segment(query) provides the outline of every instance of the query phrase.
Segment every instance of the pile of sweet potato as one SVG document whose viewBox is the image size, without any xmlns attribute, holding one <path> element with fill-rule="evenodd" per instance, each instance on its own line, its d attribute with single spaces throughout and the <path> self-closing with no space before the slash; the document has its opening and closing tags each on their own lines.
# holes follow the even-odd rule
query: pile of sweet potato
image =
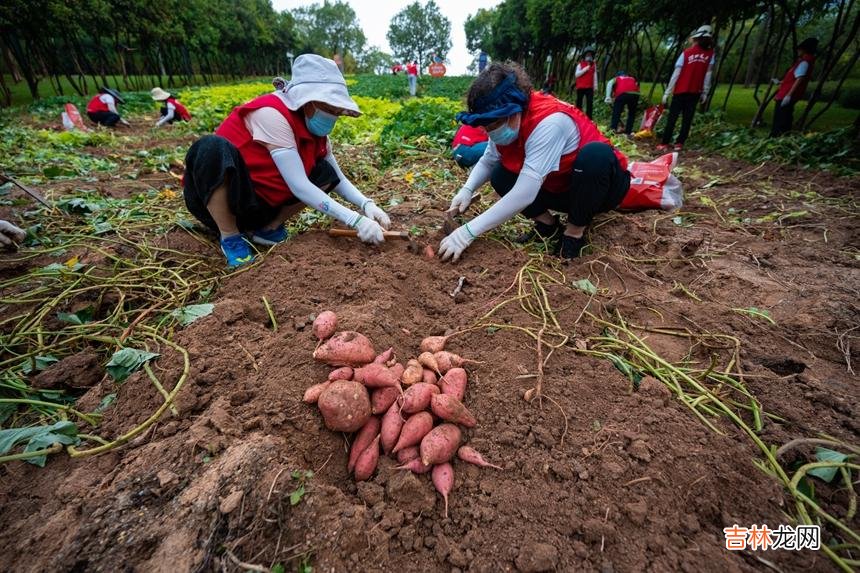
<svg viewBox="0 0 860 573">
<path fill-rule="evenodd" d="M 463 365 L 471 361 L 444 350 L 447 337 L 435 336 L 423 339 L 418 358 L 408 360 L 405 366 L 397 360 L 392 347 L 378 355 L 368 337 L 353 331 L 337 331 L 337 317 L 332 311 L 325 311 L 314 320 L 313 331 L 321 343 L 314 352 L 314 359 L 338 368 L 330 372 L 327 381 L 309 387 L 304 394 L 304 402 L 318 405 L 326 426 L 331 430 L 354 433 L 347 467 L 357 481 L 368 480 L 376 469 L 381 452 L 396 458 L 400 464 L 398 468 L 420 474 L 431 472 L 432 482 L 444 499 L 446 517 L 448 497 L 454 482 L 454 471 L 450 461 L 456 456 L 467 463 L 501 469 L 486 462 L 474 448 L 462 445 L 461 427 L 473 428 L 477 420 L 463 403 L 468 377 Z"/>
</svg>

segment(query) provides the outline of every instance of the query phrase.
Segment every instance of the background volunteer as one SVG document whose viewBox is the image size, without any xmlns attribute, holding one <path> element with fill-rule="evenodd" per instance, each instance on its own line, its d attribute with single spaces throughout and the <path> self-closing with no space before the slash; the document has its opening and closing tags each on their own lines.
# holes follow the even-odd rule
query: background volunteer
<svg viewBox="0 0 860 573">
<path fill-rule="evenodd" d="M 406 63 L 406 72 L 408 80 L 409 92 L 411 96 L 415 96 L 417 92 L 418 68 L 417 59 L 411 63 Z"/>
<path fill-rule="evenodd" d="M 676 61 L 673 73 L 662 99 L 663 105 L 667 103 L 669 96 L 673 94 L 666 126 L 661 143 L 657 149 L 662 151 L 668 148 L 672 140 L 675 124 L 679 115 L 682 115 L 681 129 L 673 147 L 677 151 L 681 150 L 689 134 L 697 103 L 705 103 L 710 88 L 712 74 L 715 61 L 711 26 L 703 25 L 691 35 L 692 46 L 684 50 Z"/>
<path fill-rule="evenodd" d="M 624 71 L 620 71 L 607 83 L 605 103 L 613 105 L 610 127 L 611 131 L 617 132 L 618 127 L 623 110 L 626 108 L 628 113 L 626 121 L 624 133 L 628 135 L 632 133 L 637 106 L 640 95 L 640 89 L 638 83 L 634 77 L 627 75 Z"/>
<path fill-rule="evenodd" d="M 786 72 L 774 97 L 775 105 L 771 131 L 769 136 L 774 137 L 782 135 L 791 130 L 793 123 L 793 111 L 797 102 L 803 99 L 807 85 L 811 76 L 817 50 L 818 42 L 817 38 L 807 38 L 797 46 L 797 59 Z"/>
<path fill-rule="evenodd" d="M 594 59 L 595 51 L 594 47 L 586 47 L 583 54 L 583 59 L 579 62 L 575 71 L 575 85 L 577 98 L 576 102 L 576 106 L 582 110 L 583 98 L 586 104 L 585 113 L 590 120 L 593 116 L 593 100 L 595 91 L 598 89 L 598 76 Z"/>
<path fill-rule="evenodd" d="M 169 93 L 163 90 L 159 87 L 156 87 L 151 90 L 151 96 L 155 102 L 165 102 L 160 111 L 161 117 L 156 124 L 157 128 L 167 124 L 171 124 L 175 121 L 189 121 L 191 118 L 190 112 Z"/>
<path fill-rule="evenodd" d="M 119 92 L 110 88 L 104 87 L 100 87 L 98 95 L 94 96 L 88 103 L 86 107 L 86 112 L 89 118 L 94 122 L 101 125 L 112 127 L 119 123 L 125 126 L 131 125 L 121 117 L 116 106 L 125 103 Z"/>
</svg>

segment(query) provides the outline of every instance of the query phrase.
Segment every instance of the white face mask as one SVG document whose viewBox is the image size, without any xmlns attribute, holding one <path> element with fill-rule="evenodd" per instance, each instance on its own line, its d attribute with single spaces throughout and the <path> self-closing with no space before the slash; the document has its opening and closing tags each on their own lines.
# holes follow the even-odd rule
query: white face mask
<svg viewBox="0 0 860 573">
<path fill-rule="evenodd" d="M 585 61 L 590 62 L 592 62 L 594 57 L 589 55 L 585 57 Z"/>
</svg>

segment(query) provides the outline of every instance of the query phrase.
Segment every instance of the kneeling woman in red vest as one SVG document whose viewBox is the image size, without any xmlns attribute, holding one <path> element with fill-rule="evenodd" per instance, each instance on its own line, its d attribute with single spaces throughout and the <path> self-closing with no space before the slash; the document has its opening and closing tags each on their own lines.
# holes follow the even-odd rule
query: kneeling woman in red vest
<svg viewBox="0 0 860 573">
<path fill-rule="evenodd" d="M 158 87 L 151 89 L 151 96 L 154 101 L 164 103 L 160 111 L 161 117 L 155 126 L 160 127 L 166 124 L 172 124 L 176 121 L 190 121 L 191 115 L 187 108 L 183 105 L 171 94 Z"/>
<path fill-rule="evenodd" d="M 575 258 L 586 245 L 584 233 L 595 215 L 616 208 L 627 193 L 630 183 L 626 157 L 613 148 L 594 123 L 575 107 L 552 96 L 533 91 L 528 76 L 518 65 L 509 62 L 492 64 L 481 73 L 471 86 L 467 97 L 468 111 L 458 114 L 457 119 L 465 124 L 485 127 L 490 139 L 488 148 L 452 201 L 451 207 L 463 212 L 467 209 L 474 193 L 488 180 L 501 198 L 482 214 L 457 229 L 441 241 L 439 253 L 442 258 L 456 260 L 475 238 L 521 213 L 535 222 L 535 233 L 552 245 L 562 258 Z M 567 213 L 566 227 L 552 212 Z"/>
<path fill-rule="evenodd" d="M 206 136 L 193 144 L 187 153 L 184 183 L 184 198 L 189 211 L 203 223 L 220 233 L 220 242 L 229 266 L 234 267 L 250 262 L 254 258 L 248 241 L 267 246 L 287 240 L 288 235 L 283 223 L 307 205 L 356 229 L 361 241 L 377 244 L 384 240 L 383 229 L 390 225 L 389 217 L 345 177 L 332 153 L 328 137 L 340 115 L 357 117 L 361 112 L 348 93 L 345 81 L 334 61 L 312 54 L 305 54 L 295 59 L 290 83 L 276 82 L 277 91 L 257 98 L 235 109 L 216 130 L 215 135 Z M 332 191 L 356 207 L 358 211 L 345 206 L 327 195 Z"/>
</svg>

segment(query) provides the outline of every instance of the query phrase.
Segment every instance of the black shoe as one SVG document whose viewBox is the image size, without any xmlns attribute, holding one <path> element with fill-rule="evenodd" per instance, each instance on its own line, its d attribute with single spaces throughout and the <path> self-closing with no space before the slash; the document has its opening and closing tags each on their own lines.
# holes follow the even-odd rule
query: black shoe
<svg viewBox="0 0 860 573">
<path fill-rule="evenodd" d="M 564 259 L 573 259 L 581 256 L 581 252 L 588 244 L 584 236 L 577 238 L 566 235 L 563 235 L 560 242 L 559 256 Z"/>
<path fill-rule="evenodd" d="M 544 240 L 549 243 L 553 242 L 556 238 L 562 234 L 563 228 L 559 220 L 556 216 L 554 224 L 546 224 L 535 220 L 533 229 L 517 237 L 514 242 L 521 244 L 527 243 L 533 240 Z"/>
</svg>

